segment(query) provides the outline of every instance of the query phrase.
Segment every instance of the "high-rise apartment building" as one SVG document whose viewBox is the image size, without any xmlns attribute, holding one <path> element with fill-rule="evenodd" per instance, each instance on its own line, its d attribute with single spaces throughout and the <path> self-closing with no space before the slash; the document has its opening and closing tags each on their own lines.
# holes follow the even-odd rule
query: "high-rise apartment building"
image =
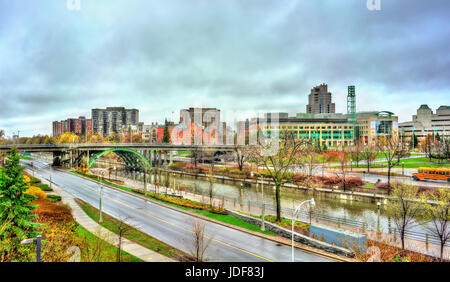
<svg viewBox="0 0 450 282">
<path fill-rule="evenodd" d="M 88 134 L 92 133 L 92 121 L 91 119 L 87 119 L 83 116 L 78 117 L 80 118 L 69 118 L 66 120 L 58 121 L 54 121 L 52 125 L 53 131 L 53 136 L 58 136 L 66 132 L 71 132 L 77 134 Z"/>
<path fill-rule="evenodd" d="M 306 108 L 306 113 L 312 114 L 331 113 L 335 113 L 335 105 L 332 101 L 332 94 L 328 90 L 328 84 L 322 84 L 311 89 L 311 93 L 309 95 L 309 102 Z"/>
<path fill-rule="evenodd" d="M 107 136 L 113 133 L 118 133 L 122 131 L 125 127 L 132 126 L 138 126 L 139 120 L 139 111 L 136 109 L 126 109 L 123 107 L 108 107 L 105 109 L 92 109 L 92 118 L 93 132 L 100 134 L 103 136 Z"/>
</svg>

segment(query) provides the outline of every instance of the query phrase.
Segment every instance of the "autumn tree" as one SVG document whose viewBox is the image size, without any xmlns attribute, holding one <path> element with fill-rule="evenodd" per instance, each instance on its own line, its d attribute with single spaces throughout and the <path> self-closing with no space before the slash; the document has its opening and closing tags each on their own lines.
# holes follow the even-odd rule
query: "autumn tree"
<svg viewBox="0 0 450 282">
<path fill-rule="evenodd" d="M 450 190 L 446 189 L 439 189 L 437 193 L 431 193 L 423 195 L 424 213 L 424 217 L 426 220 L 422 223 L 425 223 L 426 228 L 438 237 L 440 241 L 440 261 L 443 262 L 444 250 L 445 246 L 447 242 L 450 238 Z M 431 226 L 430 227 L 429 222 L 432 222 Z"/>
<path fill-rule="evenodd" d="M 69 132 L 66 132 L 59 136 L 58 143 L 61 144 L 75 143 L 79 143 L 79 136 L 73 133 Z"/>
<path fill-rule="evenodd" d="M 90 136 L 88 138 L 88 142 L 91 143 L 103 143 L 104 141 L 104 140 L 103 136 L 97 133 L 93 133 L 95 134 L 90 134 Z"/>
<path fill-rule="evenodd" d="M 434 147 L 435 145 L 435 139 L 433 135 L 431 134 L 429 134 L 423 138 L 419 143 L 420 147 L 424 153 L 428 156 L 430 163 L 432 160 Z"/>
<path fill-rule="evenodd" d="M 278 144 L 274 144 L 266 139 L 262 140 L 259 144 L 252 147 L 251 159 L 255 161 L 257 165 L 264 166 L 275 185 L 276 191 L 275 190 L 277 222 L 281 221 L 281 196 L 280 191 L 282 183 L 287 177 L 291 166 L 297 164 L 301 163 L 300 154 L 303 148 L 304 150 L 305 140 L 301 138 L 297 138 L 290 132 L 281 132 Z"/>
<path fill-rule="evenodd" d="M 405 238 L 406 232 L 410 226 L 414 224 L 417 217 L 419 217 L 422 211 L 422 202 L 417 198 L 418 189 L 416 186 L 404 183 L 397 182 L 393 184 L 393 188 L 389 202 L 386 206 L 386 212 L 387 216 L 391 218 L 395 225 L 399 233 L 403 251 L 405 248 Z"/>
<path fill-rule="evenodd" d="M 131 138 L 131 142 L 134 143 L 141 143 L 143 142 L 142 135 L 143 134 L 135 133 L 137 134 L 133 134 Z"/>
<path fill-rule="evenodd" d="M 121 138 L 119 134 L 115 132 L 111 134 L 105 138 L 105 141 L 109 143 L 119 143 L 121 142 Z"/>
</svg>

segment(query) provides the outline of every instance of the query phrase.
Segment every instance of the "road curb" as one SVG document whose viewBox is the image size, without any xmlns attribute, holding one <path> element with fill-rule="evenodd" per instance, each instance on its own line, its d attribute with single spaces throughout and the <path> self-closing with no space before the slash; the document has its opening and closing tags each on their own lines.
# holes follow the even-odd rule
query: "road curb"
<svg viewBox="0 0 450 282">
<path fill-rule="evenodd" d="M 271 236 L 267 235 L 257 232 L 246 229 L 241 227 L 229 224 L 201 215 L 185 210 L 177 208 L 172 206 L 144 196 L 139 195 L 107 184 L 102 183 L 102 185 L 108 186 L 110 188 L 130 195 L 141 199 L 146 200 L 159 205 L 170 209 L 179 212 L 207 221 L 211 222 L 249 234 L 272 241 L 278 243 L 289 246 L 291 246 L 291 241 L 287 239 L 280 236 Z M 320 251 L 302 244 L 295 242 L 295 247 L 303 251 L 324 257 L 338 261 L 345 262 L 356 262 L 357 260 L 340 256 L 326 252 Z M 92 179 L 84 176 L 83 176 L 69 172 L 70 173 L 95 183 L 100 183 Z M 57 170 L 66 173 L 68 172 L 58 169 Z"/>
</svg>

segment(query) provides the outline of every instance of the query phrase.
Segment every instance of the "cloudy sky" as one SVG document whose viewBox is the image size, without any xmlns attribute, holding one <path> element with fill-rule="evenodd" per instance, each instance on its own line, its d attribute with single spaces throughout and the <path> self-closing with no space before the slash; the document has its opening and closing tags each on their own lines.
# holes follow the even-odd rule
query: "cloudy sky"
<svg viewBox="0 0 450 282">
<path fill-rule="evenodd" d="M 166 118 L 179 120 L 179 109 L 194 106 L 220 107 L 227 121 L 265 111 L 304 112 L 308 93 L 312 87 L 324 82 L 328 84 L 338 112 L 346 112 L 346 85 L 355 84 L 357 92 L 357 110 L 390 110 L 399 115 L 400 121 L 407 121 L 420 105 L 426 103 L 434 109 L 443 104 L 450 104 L 450 4 L 448 0 L 381 0 L 381 11 L 368 11 L 365 0 L 178 0 L 151 1 L 147 0 L 81 0 L 81 11 L 68 11 L 66 0 L 0 0 L 0 129 L 4 129 L 8 136 L 20 129 L 20 135 L 51 134 L 51 121 L 84 115 L 90 118 L 90 109 L 111 106 L 122 106 L 140 109 L 140 119 L 146 123 L 161 122 Z"/>
</svg>

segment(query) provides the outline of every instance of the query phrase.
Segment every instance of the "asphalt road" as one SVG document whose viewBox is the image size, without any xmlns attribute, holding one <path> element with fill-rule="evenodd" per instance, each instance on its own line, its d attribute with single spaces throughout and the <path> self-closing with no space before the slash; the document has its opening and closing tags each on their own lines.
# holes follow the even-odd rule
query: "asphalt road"
<svg viewBox="0 0 450 282">
<path fill-rule="evenodd" d="M 160 240 L 188 253 L 193 245 L 192 216 L 176 211 L 125 193 L 104 186 L 102 194 L 103 211 L 108 214 L 123 221 Z M 291 261 L 291 248 L 260 237 L 255 236 L 207 221 L 203 221 L 206 225 L 205 231 L 210 244 L 206 251 L 206 256 L 209 261 L 236 262 Z M 99 198 L 99 184 L 71 174 L 54 170 L 48 164 L 33 160 L 35 173 L 47 179 L 51 177 L 53 182 L 76 197 L 98 208 Z M 327 258 L 295 249 L 295 262 L 322 262 L 331 261 Z M 28 170 L 30 161 L 23 161 L 26 165 Z"/>
</svg>

